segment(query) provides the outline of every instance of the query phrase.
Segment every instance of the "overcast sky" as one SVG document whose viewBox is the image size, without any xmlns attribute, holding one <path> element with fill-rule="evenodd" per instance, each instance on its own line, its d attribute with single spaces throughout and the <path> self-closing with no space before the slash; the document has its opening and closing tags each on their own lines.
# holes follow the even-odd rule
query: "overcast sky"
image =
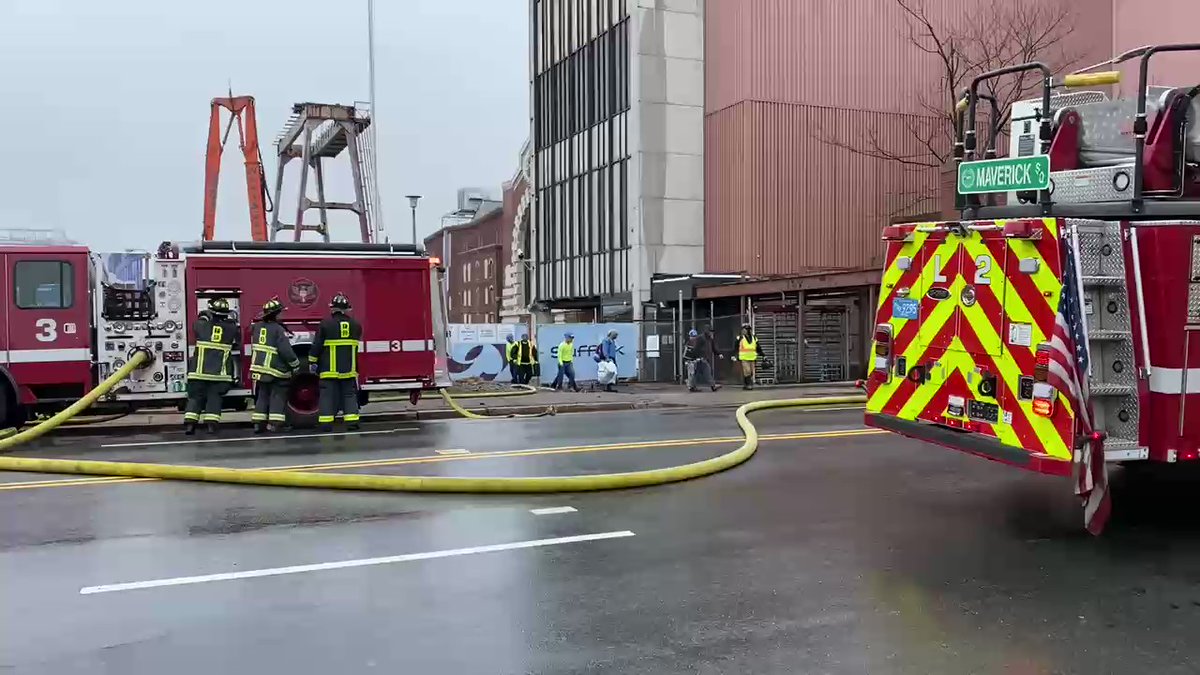
<svg viewBox="0 0 1200 675">
<path fill-rule="evenodd" d="M 211 98 L 232 93 L 255 96 L 267 179 L 273 190 L 276 170 L 273 141 L 295 101 L 351 103 L 368 98 L 366 0 L 0 0 L 0 227 L 63 228 L 73 238 L 100 249 L 153 248 L 163 239 L 198 239 L 201 232 L 204 155 Z M 419 237 L 434 230 L 441 214 L 454 208 L 457 187 L 480 185 L 499 197 L 501 182 L 513 176 L 528 129 L 526 0 L 377 0 L 376 17 L 379 158 L 385 219 L 392 241 L 409 241 L 411 228 L 406 193 L 424 194 L 418 211 Z M 226 151 L 219 200 L 217 238 L 248 238 L 244 175 L 234 132 Z M 347 201 L 349 166 L 344 156 L 329 167 L 332 200 Z M 284 221 L 294 221 L 295 191 L 285 185 Z M 355 231 L 339 221 L 335 238 L 355 238 Z"/>
</svg>

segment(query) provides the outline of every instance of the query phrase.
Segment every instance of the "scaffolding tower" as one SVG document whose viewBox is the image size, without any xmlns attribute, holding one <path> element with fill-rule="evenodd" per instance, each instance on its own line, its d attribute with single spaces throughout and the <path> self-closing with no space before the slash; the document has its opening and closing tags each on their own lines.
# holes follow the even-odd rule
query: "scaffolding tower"
<svg viewBox="0 0 1200 675">
<path fill-rule="evenodd" d="M 296 103 L 284 129 L 276 139 L 278 162 L 275 194 L 279 207 L 275 210 L 271 226 L 271 239 L 277 240 L 281 231 L 292 230 L 294 241 L 300 241 L 305 230 L 318 233 L 326 242 L 330 241 L 328 210 L 345 210 L 357 214 L 362 241 L 366 244 L 377 240 L 375 228 L 379 222 L 375 198 L 376 182 L 371 159 L 374 152 L 373 134 L 367 132 L 371 122 L 369 106 L 362 104 L 348 105 L 313 103 Z M 347 151 L 353 180 L 354 202 L 325 201 L 325 160 L 337 157 Z M 301 159 L 294 223 L 285 223 L 279 219 L 285 202 L 282 191 L 285 170 L 291 159 Z M 307 191 L 310 167 L 316 184 L 317 200 L 309 199 Z M 305 224 L 305 212 L 314 208 L 319 210 L 319 223 Z"/>
</svg>

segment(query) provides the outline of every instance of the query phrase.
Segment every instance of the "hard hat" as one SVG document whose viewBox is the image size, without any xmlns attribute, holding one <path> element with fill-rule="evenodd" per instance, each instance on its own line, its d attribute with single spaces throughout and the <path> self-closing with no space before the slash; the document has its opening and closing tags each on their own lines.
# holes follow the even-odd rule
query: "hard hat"
<svg viewBox="0 0 1200 675">
<path fill-rule="evenodd" d="M 331 309 L 340 310 L 351 310 L 351 304 L 348 298 L 343 293 L 339 292 L 333 298 L 330 303 Z"/>
<path fill-rule="evenodd" d="M 208 299 L 208 310 L 215 315 L 228 315 L 231 310 L 227 299 L 220 297 Z"/>
<path fill-rule="evenodd" d="M 689 332 L 689 337 L 696 337 L 699 335 L 698 334 L 697 330 L 693 329 L 692 328 Z"/>
<path fill-rule="evenodd" d="M 564 338 L 567 339 L 572 339 L 574 338 L 574 334 L 570 332 L 568 332 L 564 334 Z"/>
<path fill-rule="evenodd" d="M 277 315 L 285 309 L 281 302 L 277 298 L 273 298 L 264 303 L 262 310 L 262 315 L 265 317 Z"/>
<path fill-rule="evenodd" d="M 529 339 L 529 335 L 527 334 L 522 334 L 521 339 L 523 341 L 528 341 Z"/>
<path fill-rule="evenodd" d="M 513 335 L 510 334 L 506 336 L 506 342 L 510 343 L 515 341 L 515 339 Z"/>
</svg>

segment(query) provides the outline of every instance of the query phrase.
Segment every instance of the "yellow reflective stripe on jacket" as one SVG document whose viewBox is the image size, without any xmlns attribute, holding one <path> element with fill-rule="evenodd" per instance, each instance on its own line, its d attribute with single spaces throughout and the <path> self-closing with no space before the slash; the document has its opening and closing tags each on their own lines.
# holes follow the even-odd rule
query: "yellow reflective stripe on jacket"
<svg viewBox="0 0 1200 675">
<path fill-rule="evenodd" d="M 320 373 L 320 379 L 346 379 L 357 378 L 356 359 L 359 343 L 357 339 L 333 339 L 324 341 L 323 347 L 327 349 L 329 356 L 328 369 Z M 350 372 L 338 372 L 337 361 L 337 347 L 354 347 L 350 354 Z"/>
<path fill-rule="evenodd" d="M 195 343 L 198 348 L 213 349 L 228 352 L 232 350 L 232 345 L 207 341 L 198 341 Z"/>
<path fill-rule="evenodd" d="M 757 360 L 757 340 L 747 340 L 742 337 L 739 341 L 739 346 L 738 357 L 740 361 L 753 361 Z"/>
</svg>

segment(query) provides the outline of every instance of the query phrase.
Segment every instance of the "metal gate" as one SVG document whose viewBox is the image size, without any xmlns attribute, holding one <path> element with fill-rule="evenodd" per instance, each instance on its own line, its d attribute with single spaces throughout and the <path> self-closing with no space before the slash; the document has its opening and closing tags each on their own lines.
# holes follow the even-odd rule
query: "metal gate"
<svg viewBox="0 0 1200 675">
<path fill-rule="evenodd" d="M 763 357 L 757 369 L 756 383 L 765 384 L 786 384 L 798 382 L 798 314 L 795 310 L 785 312 L 759 312 L 754 315 L 754 331 L 763 351 Z"/>
<path fill-rule="evenodd" d="M 849 317 L 847 309 L 844 305 L 830 305 L 828 306 L 811 306 L 805 309 L 804 318 L 804 352 L 803 379 L 807 382 L 839 382 L 848 380 L 849 362 L 849 348 L 848 341 Z"/>
</svg>

